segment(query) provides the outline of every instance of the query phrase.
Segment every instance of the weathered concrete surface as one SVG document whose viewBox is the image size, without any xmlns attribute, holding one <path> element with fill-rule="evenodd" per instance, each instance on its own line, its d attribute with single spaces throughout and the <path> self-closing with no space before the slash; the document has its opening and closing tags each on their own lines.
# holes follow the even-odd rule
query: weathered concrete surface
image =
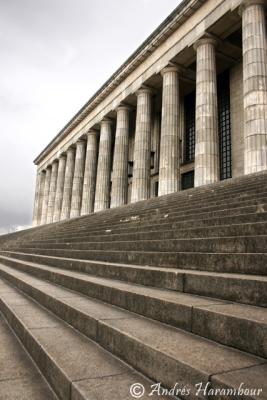
<svg viewBox="0 0 267 400">
<path fill-rule="evenodd" d="M 137 91 L 137 101 L 136 124 L 133 164 L 133 176 L 131 198 L 131 203 L 148 199 L 150 195 L 150 174 L 151 152 L 151 127 L 152 97 L 152 92 L 150 88 L 144 87 Z"/>
<path fill-rule="evenodd" d="M 85 164 L 84 174 L 83 189 L 82 200 L 81 215 L 85 215 L 93 212 L 94 208 L 95 192 L 96 182 L 97 162 L 98 154 L 98 132 L 92 130 L 88 132 L 87 137 L 86 159 Z"/>
<path fill-rule="evenodd" d="M 111 169 L 111 165 L 112 153 L 111 155 L 112 147 L 112 120 L 108 119 L 104 119 L 101 123 L 99 150 L 97 172 L 96 189 L 95 198 L 94 211 L 100 211 L 109 208 L 110 202 L 110 187 Z"/>
</svg>

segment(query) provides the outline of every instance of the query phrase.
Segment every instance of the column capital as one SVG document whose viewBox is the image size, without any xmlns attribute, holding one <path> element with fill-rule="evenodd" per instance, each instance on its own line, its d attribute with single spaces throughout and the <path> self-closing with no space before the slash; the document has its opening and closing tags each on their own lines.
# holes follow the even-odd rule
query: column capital
<svg viewBox="0 0 267 400">
<path fill-rule="evenodd" d="M 121 110 L 130 111 L 132 108 L 133 107 L 125 103 L 121 103 L 121 105 L 120 103 L 116 110 L 117 112 Z"/>
<path fill-rule="evenodd" d="M 79 138 L 75 144 L 76 144 L 76 146 L 80 145 L 84 145 L 85 144 L 85 140 L 80 138 L 80 140 Z"/>
<path fill-rule="evenodd" d="M 71 153 L 75 152 L 75 148 L 72 144 L 67 150 L 66 152 L 68 153 L 66 154 Z"/>
<path fill-rule="evenodd" d="M 105 117 L 105 119 L 104 117 L 100 123 L 101 127 L 104 125 L 111 125 L 113 124 L 113 120 L 111 118 L 107 117 Z"/>
<path fill-rule="evenodd" d="M 165 73 L 172 72 L 177 72 L 178 74 L 182 73 L 182 68 L 179 66 L 173 63 L 170 63 L 162 69 L 160 73 L 161 73 L 162 77 Z"/>
<path fill-rule="evenodd" d="M 150 94 L 152 95 L 154 91 L 153 90 L 153 89 L 147 86 L 143 85 L 144 86 L 141 86 L 136 92 L 137 97 L 140 94 L 145 94 L 143 93 Z"/>
<path fill-rule="evenodd" d="M 95 129 L 89 129 L 89 130 L 86 134 L 87 137 L 91 135 L 98 135 L 99 131 Z"/>
<path fill-rule="evenodd" d="M 247 7 L 255 5 L 260 5 L 266 8 L 266 0 L 243 0 L 240 5 L 239 10 L 239 15 L 242 15 L 243 12 Z"/>
<path fill-rule="evenodd" d="M 200 45 L 207 44 L 211 44 L 215 47 L 217 46 L 218 42 L 218 40 L 211 35 L 207 33 L 205 33 L 202 37 L 195 42 L 193 46 L 194 50 L 197 51 L 197 49 Z"/>
</svg>

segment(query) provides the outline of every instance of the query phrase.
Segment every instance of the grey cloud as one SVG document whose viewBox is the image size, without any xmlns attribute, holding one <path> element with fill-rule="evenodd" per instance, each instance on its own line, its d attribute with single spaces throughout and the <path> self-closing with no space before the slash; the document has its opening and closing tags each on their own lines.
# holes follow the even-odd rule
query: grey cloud
<svg viewBox="0 0 267 400">
<path fill-rule="evenodd" d="M 1 122 L 0 141 L 0 233 L 18 225 L 27 225 L 31 223 L 35 176 L 35 168 L 31 161 L 88 99 L 152 31 L 179 4 L 178 0 L 111 0 L 0 0 L 0 49 L 1 53 L 0 76 L 0 118 Z"/>
</svg>

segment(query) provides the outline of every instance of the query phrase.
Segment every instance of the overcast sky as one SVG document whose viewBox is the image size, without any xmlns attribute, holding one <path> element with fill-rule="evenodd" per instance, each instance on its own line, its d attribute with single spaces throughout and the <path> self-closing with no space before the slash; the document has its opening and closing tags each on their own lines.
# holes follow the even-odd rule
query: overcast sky
<svg viewBox="0 0 267 400">
<path fill-rule="evenodd" d="M 31 224 L 36 168 L 32 161 L 48 143 L 92 95 L 180 2 L 180 0 L 27 0 L 0 0 L 0 123 L 0 234 L 12 230 L 19 226 L 26 226 Z"/>
</svg>

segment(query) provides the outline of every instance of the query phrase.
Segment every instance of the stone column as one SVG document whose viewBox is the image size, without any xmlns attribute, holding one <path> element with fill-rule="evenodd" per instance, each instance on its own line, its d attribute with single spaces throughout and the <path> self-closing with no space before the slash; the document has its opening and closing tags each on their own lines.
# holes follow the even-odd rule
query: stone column
<svg viewBox="0 0 267 400">
<path fill-rule="evenodd" d="M 152 93 L 151 89 L 144 87 L 137 91 L 137 105 L 136 126 L 134 150 L 133 164 L 133 174 L 131 198 L 132 203 L 139 201 L 148 199 L 150 196 L 150 177 L 151 155 L 151 135 Z"/>
<path fill-rule="evenodd" d="M 179 157 L 179 84 L 178 67 L 174 66 L 168 66 L 162 70 L 163 81 L 162 104 L 162 123 L 161 128 L 160 151 L 159 180 L 159 196 L 178 191 Z"/>
<path fill-rule="evenodd" d="M 45 171 L 41 171 L 37 173 L 36 180 L 35 193 L 34 202 L 33 221 L 32 226 L 36 226 L 40 224 L 42 208 L 43 194 L 44 190 L 45 178 Z"/>
<path fill-rule="evenodd" d="M 97 162 L 98 140 L 98 132 L 92 130 L 87 133 L 87 142 L 86 157 L 84 174 L 83 191 L 81 213 L 81 215 L 85 215 L 93 212 L 94 210 L 95 191 L 96 181 Z"/>
<path fill-rule="evenodd" d="M 117 121 L 115 141 L 114 155 L 113 164 L 112 185 L 111 204 L 111 208 L 118 207 L 127 203 L 128 185 L 128 162 L 129 140 L 129 116 L 130 108 L 125 105 L 120 105 L 117 110 Z"/>
<path fill-rule="evenodd" d="M 67 150 L 67 156 L 65 173 L 64 182 L 63 196 L 61 213 L 60 218 L 60 220 L 70 219 L 71 200 L 72 194 L 73 178 L 74 174 L 75 156 L 75 149 L 71 147 Z"/>
<path fill-rule="evenodd" d="M 64 182 L 65 175 L 66 161 L 66 155 L 62 154 L 59 158 L 58 170 L 57 183 L 55 199 L 54 210 L 53 218 L 53 222 L 58 222 L 60 219 L 61 210 L 63 198 Z"/>
<path fill-rule="evenodd" d="M 53 221 L 54 208 L 56 191 L 57 185 L 58 165 L 58 160 L 54 160 L 52 164 L 52 168 L 50 186 L 49 195 L 48 206 L 47 215 L 47 219 L 46 223 L 52 223 Z"/>
<path fill-rule="evenodd" d="M 99 146 L 99 151 L 97 172 L 96 189 L 94 211 L 99 211 L 104 210 L 109 208 L 110 198 L 110 185 L 111 171 L 112 133 L 112 120 L 108 119 L 104 119 L 101 123 L 100 139 Z"/>
<path fill-rule="evenodd" d="M 218 131 L 217 96 L 216 58 L 215 53 L 215 48 L 216 42 L 213 38 L 207 37 L 197 41 L 194 47 L 197 53 L 196 89 L 196 136 L 195 159 L 195 187 L 207 184 L 213 183 L 219 180 L 219 140 Z"/>
<path fill-rule="evenodd" d="M 243 61 L 243 83 L 244 105 L 244 172 L 247 174 L 267 169 L 267 58 L 266 29 L 264 7 L 266 4 L 266 0 L 245 0 L 241 6 L 242 18 Z"/>
<path fill-rule="evenodd" d="M 78 140 L 76 146 L 76 154 L 75 159 L 74 176 L 73 181 L 72 192 L 71 207 L 70 218 L 74 218 L 80 216 L 82 199 L 83 181 L 84 176 L 85 158 L 85 146 L 86 144 L 84 140 Z"/>
<path fill-rule="evenodd" d="M 45 180 L 44 191 L 42 207 L 41 220 L 41 225 L 46 224 L 47 216 L 48 205 L 49 195 L 50 186 L 51 176 L 51 166 L 48 166 L 45 173 Z"/>
</svg>

